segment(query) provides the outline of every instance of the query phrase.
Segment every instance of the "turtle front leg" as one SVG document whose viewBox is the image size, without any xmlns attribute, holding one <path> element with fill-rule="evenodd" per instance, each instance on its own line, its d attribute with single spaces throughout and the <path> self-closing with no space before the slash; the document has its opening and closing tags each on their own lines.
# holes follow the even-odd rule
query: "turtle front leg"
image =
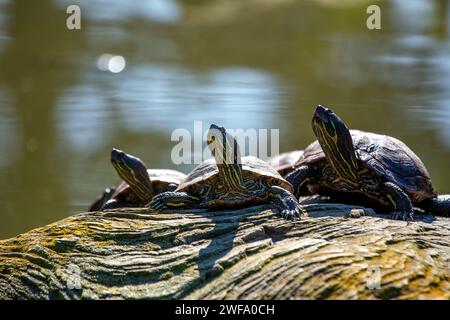
<svg viewBox="0 0 450 320">
<path fill-rule="evenodd" d="M 307 185 L 312 182 L 313 178 L 313 173 L 309 166 L 304 165 L 299 167 L 284 177 L 286 180 L 291 183 L 294 188 L 294 194 L 298 197 L 304 195 L 309 195 L 310 193 L 308 189 Z"/>
<path fill-rule="evenodd" d="M 169 209 L 181 209 L 198 208 L 199 206 L 200 199 L 185 192 L 163 192 L 153 197 L 152 201 L 145 206 L 152 209 L 161 211 Z"/>
<path fill-rule="evenodd" d="M 394 206 L 394 210 L 391 215 L 391 218 L 397 220 L 413 220 L 414 216 L 414 212 L 413 207 L 411 201 L 409 197 L 400 187 L 395 184 L 390 182 L 385 182 L 383 188 L 386 197 L 386 201 L 390 203 Z"/>
<path fill-rule="evenodd" d="M 444 195 L 439 195 L 435 198 L 430 199 L 423 202 L 418 205 L 418 207 L 419 207 L 431 213 L 431 214 L 439 216 L 450 217 L 450 194 L 446 194 Z"/>
<path fill-rule="evenodd" d="M 307 216 L 307 214 L 298 202 L 298 201 L 294 195 L 288 191 L 280 187 L 276 186 L 271 186 L 267 191 L 266 195 L 269 202 L 275 205 L 280 211 L 281 216 L 285 219 L 289 220 L 293 220 L 297 217 L 299 218 Z"/>
</svg>

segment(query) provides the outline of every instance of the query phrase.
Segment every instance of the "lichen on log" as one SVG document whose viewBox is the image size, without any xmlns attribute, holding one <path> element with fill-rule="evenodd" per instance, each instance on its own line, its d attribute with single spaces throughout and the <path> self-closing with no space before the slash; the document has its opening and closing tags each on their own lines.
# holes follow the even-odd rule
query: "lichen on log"
<svg viewBox="0 0 450 320">
<path fill-rule="evenodd" d="M 367 215 L 352 219 L 351 207 L 338 204 L 311 204 L 306 206 L 309 217 L 295 222 L 285 221 L 268 207 L 260 206 L 234 211 L 202 211 L 163 213 L 149 212 L 145 209 L 121 209 L 102 212 L 82 213 L 0 242 L 0 299 L 449 299 L 450 226 L 448 218 L 419 215 L 414 222 L 396 221 L 362 208 Z"/>
</svg>

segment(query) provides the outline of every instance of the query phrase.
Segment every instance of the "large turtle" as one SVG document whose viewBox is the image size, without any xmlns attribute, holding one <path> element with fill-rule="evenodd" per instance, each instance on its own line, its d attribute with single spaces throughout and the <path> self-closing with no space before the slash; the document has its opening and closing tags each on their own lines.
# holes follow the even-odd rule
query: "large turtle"
<svg viewBox="0 0 450 320">
<path fill-rule="evenodd" d="M 138 158 L 117 149 L 113 149 L 111 153 L 111 162 L 117 173 L 123 180 L 116 189 L 110 188 L 105 189 L 104 193 L 91 205 L 90 211 L 103 210 L 124 207 L 143 207 L 152 200 L 153 196 L 162 192 L 175 190 L 180 182 L 184 179 L 186 175 L 176 170 L 162 169 L 147 169 L 144 163 Z"/>
<path fill-rule="evenodd" d="M 341 119 L 329 109 L 319 105 L 315 111 L 312 122 L 312 128 L 318 140 L 308 146 L 289 174 L 285 177 L 294 187 L 297 196 L 315 193 L 332 197 L 346 203 L 355 204 L 369 205 L 383 212 L 391 212 L 394 219 L 413 219 L 413 205 L 435 214 L 446 215 L 450 214 L 450 195 L 437 196 L 432 184 L 428 171 L 417 155 L 398 139 L 389 136 L 355 130 L 349 130 Z"/>
<path fill-rule="evenodd" d="M 249 156 L 241 158 L 238 145 L 236 139 L 226 132 L 224 128 L 213 124 L 208 131 L 207 143 L 214 157 L 198 165 L 180 184 L 174 192 L 165 192 L 155 196 L 151 202 L 150 207 L 157 210 L 174 209 L 204 208 L 215 210 L 226 208 L 233 208 L 258 204 L 269 203 L 278 209 L 283 217 L 289 219 L 301 217 L 304 213 L 293 193 L 292 186 L 265 162 L 255 157 Z"/>
</svg>

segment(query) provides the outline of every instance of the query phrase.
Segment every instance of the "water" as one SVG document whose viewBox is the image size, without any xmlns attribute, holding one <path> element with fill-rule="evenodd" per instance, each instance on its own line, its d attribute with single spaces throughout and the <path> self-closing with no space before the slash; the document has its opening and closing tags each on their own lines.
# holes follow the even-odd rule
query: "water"
<svg viewBox="0 0 450 320">
<path fill-rule="evenodd" d="M 0 216 L 0 238 L 6 238 L 84 210 L 104 187 L 120 182 L 109 162 L 110 148 L 117 147 L 139 156 L 150 166 L 189 170 L 191 166 L 177 166 L 171 162 L 170 153 L 175 143 L 170 139 L 173 129 L 184 128 L 193 131 L 194 121 L 202 121 L 205 127 L 213 122 L 232 128 L 280 128 L 280 151 L 303 148 L 314 139 L 310 124 L 313 109 L 318 102 L 330 106 L 353 128 L 389 134 L 405 141 L 424 161 L 438 190 L 449 193 L 450 117 L 450 7 L 448 1 L 404 0 L 378 2 L 382 10 L 382 31 L 369 31 L 365 26 L 367 1 L 249 1 L 227 0 L 205 1 L 36 1 L 0 1 Z M 65 27 L 66 6 L 77 3 L 82 9 L 82 30 L 70 31 Z M 116 73 L 100 70 L 97 65 L 102 54 L 122 56 L 125 62 L 124 69 Z"/>
</svg>

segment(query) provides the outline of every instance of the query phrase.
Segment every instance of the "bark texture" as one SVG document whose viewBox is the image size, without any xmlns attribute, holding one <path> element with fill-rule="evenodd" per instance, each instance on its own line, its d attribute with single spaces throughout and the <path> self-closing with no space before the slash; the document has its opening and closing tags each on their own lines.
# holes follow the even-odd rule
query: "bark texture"
<svg viewBox="0 0 450 320">
<path fill-rule="evenodd" d="M 260 206 L 237 211 L 173 213 L 165 214 L 148 212 L 143 209 L 126 209 L 92 213 L 82 213 L 0 242 L 0 299 L 331 299 L 449 299 L 450 226 L 448 218 L 436 218 L 426 215 L 418 216 L 415 222 L 394 221 L 375 214 L 369 209 L 364 209 L 366 216 L 352 219 L 350 211 L 353 207 L 335 204 L 307 205 L 309 217 L 297 222 L 284 221 L 273 211 L 266 207 Z"/>
</svg>

